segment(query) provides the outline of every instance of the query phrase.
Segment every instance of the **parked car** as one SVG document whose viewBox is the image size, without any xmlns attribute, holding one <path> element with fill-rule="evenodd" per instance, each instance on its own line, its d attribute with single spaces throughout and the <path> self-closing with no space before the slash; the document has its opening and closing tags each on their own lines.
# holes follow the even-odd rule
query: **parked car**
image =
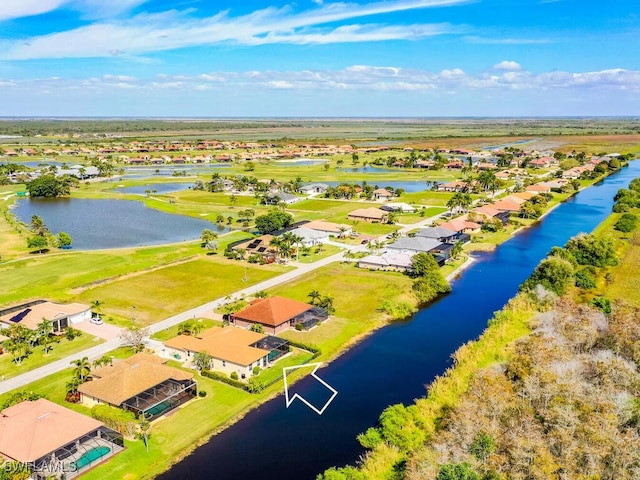
<svg viewBox="0 0 640 480">
<path fill-rule="evenodd" d="M 101 325 L 104 323 L 100 316 L 95 316 L 90 319 L 90 323 L 97 325 Z"/>
</svg>

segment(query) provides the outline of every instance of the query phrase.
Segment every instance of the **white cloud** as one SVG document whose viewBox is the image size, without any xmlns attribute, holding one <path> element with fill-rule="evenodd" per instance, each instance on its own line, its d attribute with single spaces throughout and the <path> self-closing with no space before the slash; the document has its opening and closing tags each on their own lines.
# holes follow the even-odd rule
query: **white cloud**
<svg viewBox="0 0 640 480">
<path fill-rule="evenodd" d="M 474 36 L 467 36 L 463 39 L 472 44 L 495 45 L 518 45 L 541 44 L 553 43 L 550 39 L 546 38 L 490 38 Z"/>
<path fill-rule="evenodd" d="M 169 11 L 156 14 L 140 14 L 126 20 L 102 21 L 71 30 L 19 40 L 0 42 L 0 59 L 15 60 L 43 58 L 92 57 L 105 57 L 117 55 L 130 55 L 202 45 L 209 45 L 228 42 L 246 45 L 257 45 L 271 43 L 325 43 L 413 39 L 453 32 L 454 28 L 447 24 L 396 26 L 369 24 L 359 24 L 317 29 L 318 26 L 356 18 L 408 10 L 465 3 L 468 0 L 400 0 L 376 2 L 365 4 L 341 3 L 325 3 L 320 6 L 298 13 L 292 13 L 290 6 L 279 9 L 270 7 L 241 16 L 230 17 L 227 10 L 206 18 L 194 18 L 190 12 Z M 131 6 L 143 0 L 117 0 L 120 6 Z M 85 4 L 97 0 L 84 0 Z M 41 0 L 59 2 L 63 0 Z"/>
<path fill-rule="evenodd" d="M 125 89 L 151 90 L 170 90 L 181 93 L 211 91 L 236 94 L 240 91 L 258 92 L 265 89 L 280 90 L 305 90 L 315 93 L 320 91 L 327 95 L 337 91 L 347 90 L 365 92 L 369 91 L 388 92 L 437 92 L 445 94 L 460 92 L 502 92 L 510 90 L 535 92 L 566 91 L 578 92 L 586 89 L 613 95 L 617 92 L 626 92 L 637 96 L 640 92 L 640 70 L 615 69 L 587 72 L 573 72 L 559 71 L 536 74 L 522 70 L 493 71 L 472 75 L 459 68 L 446 69 L 439 72 L 432 72 L 388 66 L 355 65 L 339 70 L 263 71 L 231 72 L 212 72 L 195 75 L 172 75 L 160 74 L 147 79 L 111 74 L 83 79 L 50 78 L 35 80 L 16 80 L 6 81 L 0 78 L 3 94 L 11 95 L 14 91 L 38 91 L 47 90 L 61 92 L 79 88 L 100 92 Z"/>
<path fill-rule="evenodd" d="M 505 60 L 493 66 L 494 69 L 499 70 L 520 70 L 522 69 L 521 65 L 514 61 L 509 61 Z"/>
<path fill-rule="evenodd" d="M 70 0 L 0 0 L 0 21 L 5 20 L 42 14 L 57 9 L 69 1 Z"/>
<path fill-rule="evenodd" d="M 127 12 L 138 6 L 148 2 L 150 0 L 73 0 L 72 7 L 80 11 L 87 18 L 95 19 L 106 18 L 114 16 L 124 12 Z"/>
</svg>

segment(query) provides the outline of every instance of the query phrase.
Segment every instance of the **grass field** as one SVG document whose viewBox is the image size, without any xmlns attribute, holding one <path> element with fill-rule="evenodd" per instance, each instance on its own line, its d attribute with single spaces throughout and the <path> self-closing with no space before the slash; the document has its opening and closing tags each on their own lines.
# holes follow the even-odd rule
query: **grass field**
<svg viewBox="0 0 640 480">
<path fill-rule="evenodd" d="M 135 315 L 135 320 L 145 325 L 149 325 L 172 315 L 215 299 L 226 296 L 249 285 L 255 284 L 284 272 L 289 268 L 279 265 L 252 265 L 226 259 L 220 255 L 202 256 L 194 260 L 146 272 L 90 288 L 73 297 L 74 301 L 87 303 L 97 299 L 104 303 L 103 313 L 129 318 Z M 246 275 L 247 282 L 243 281 Z"/>
<path fill-rule="evenodd" d="M 191 242 L 165 246 L 99 251 L 82 251 L 36 255 L 8 262 L 0 263 L 0 304 L 11 303 L 28 299 L 45 298 L 64 301 L 74 296 L 71 290 L 123 275 L 146 270 L 197 256 L 203 255 L 203 250 L 197 242 Z M 221 252 L 228 242 L 249 237 L 246 233 L 234 233 L 221 237 L 219 244 Z"/>
</svg>

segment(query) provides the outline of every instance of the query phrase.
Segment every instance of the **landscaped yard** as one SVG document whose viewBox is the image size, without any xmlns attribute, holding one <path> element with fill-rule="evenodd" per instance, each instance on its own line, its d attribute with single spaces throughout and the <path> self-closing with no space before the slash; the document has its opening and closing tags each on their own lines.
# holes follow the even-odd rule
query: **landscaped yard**
<svg viewBox="0 0 640 480">
<path fill-rule="evenodd" d="M 11 354 L 7 352 L 0 354 L 0 371 L 7 379 L 37 368 L 65 357 L 69 355 L 92 347 L 104 342 L 103 340 L 88 334 L 84 333 L 70 342 L 64 337 L 57 338 L 58 341 L 50 344 L 53 349 L 45 356 L 42 346 L 36 346 L 33 350 L 31 354 L 18 365 L 14 362 Z"/>
</svg>

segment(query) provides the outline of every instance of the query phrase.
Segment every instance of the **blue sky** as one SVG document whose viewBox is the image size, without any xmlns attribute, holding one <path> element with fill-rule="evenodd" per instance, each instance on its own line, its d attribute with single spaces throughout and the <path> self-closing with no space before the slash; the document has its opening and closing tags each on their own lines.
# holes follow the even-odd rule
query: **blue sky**
<svg viewBox="0 0 640 480">
<path fill-rule="evenodd" d="M 272 1 L 182 0 L 0 0 L 0 116 L 309 116 L 511 116 L 640 115 L 640 6 L 636 0 L 418 0 L 336 2 L 324 0 Z"/>
</svg>

